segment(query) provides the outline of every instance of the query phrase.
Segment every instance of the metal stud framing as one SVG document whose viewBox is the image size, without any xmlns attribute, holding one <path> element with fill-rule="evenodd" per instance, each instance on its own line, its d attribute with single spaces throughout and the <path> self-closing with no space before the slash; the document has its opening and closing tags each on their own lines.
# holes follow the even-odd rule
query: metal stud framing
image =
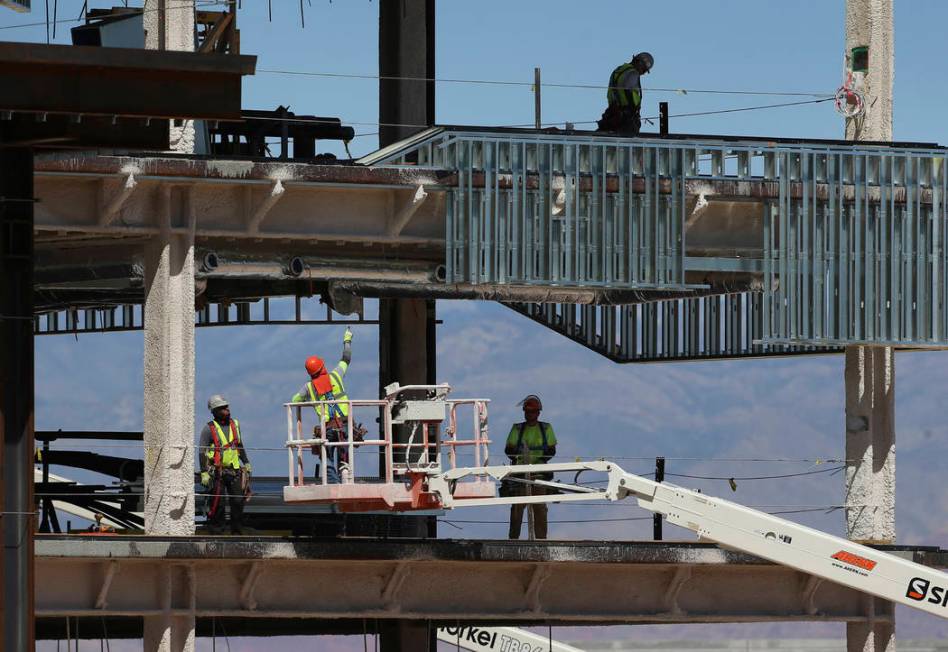
<svg viewBox="0 0 948 652">
<path fill-rule="evenodd" d="M 686 150 L 668 145 L 636 146 L 627 141 L 505 138 L 463 133 L 450 135 L 435 146 L 427 144 L 419 150 L 419 164 L 457 170 L 458 186 L 448 191 L 446 261 L 449 282 L 643 289 L 684 289 L 684 203 L 683 172 L 689 166 Z M 648 179 L 642 192 L 633 190 L 633 178 Z M 671 179 L 670 187 L 660 184 L 661 179 Z"/>
<path fill-rule="evenodd" d="M 621 306 L 558 304 L 506 304 L 512 309 L 619 363 L 714 359 L 840 352 L 838 347 L 799 346 L 781 343 L 765 343 L 761 341 L 764 322 L 763 310 L 764 300 L 760 293 L 717 295 Z"/>
<path fill-rule="evenodd" d="M 628 361 L 826 351 L 850 344 L 887 344 L 907 347 L 948 346 L 948 277 L 945 149 L 919 146 L 852 145 L 827 141 L 803 143 L 708 138 L 682 139 L 625 139 L 579 134 L 471 131 L 441 127 L 372 159 L 372 165 L 404 165 L 410 151 L 413 166 L 457 170 L 457 187 L 449 189 L 446 243 L 448 282 L 588 286 L 639 289 L 688 289 L 684 275 L 690 268 L 685 236 L 685 201 L 706 183 L 711 194 L 722 192 L 762 206 L 764 230 L 758 259 L 704 259 L 698 270 L 728 272 L 737 264 L 763 270 L 763 297 L 678 300 L 627 308 L 554 306 L 517 309 L 561 331 L 563 323 L 597 324 L 566 334 L 614 358 Z M 606 329 L 643 329 L 641 334 L 590 344 L 589 337 L 602 339 L 599 323 Z M 722 318 L 720 333 L 705 333 L 698 324 L 718 328 L 712 314 L 719 308 L 725 315 L 736 310 L 740 319 Z"/>
<path fill-rule="evenodd" d="M 271 300 L 267 298 L 254 302 L 216 303 L 207 305 L 195 313 L 195 327 L 251 325 L 281 325 L 378 324 L 378 320 L 365 319 L 359 315 L 348 317 L 334 312 L 327 306 L 323 307 L 325 318 L 314 318 L 307 316 L 311 309 L 305 306 L 301 297 L 295 297 L 294 310 L 290 318 L 278 317 L 271 313 Z M 118 306 L 72 309 L 38 314 L 34 318 L 34 335 L 48 335 L 132 331 L 143 330 L 143 307 L 137 304 L 124 304 Z M 282 301 L 278 315 L 286 315 L 286 305 Z"/>
<path fill-rule="evenodd" d="M 920 346 L 944 346 L 948 341 L 948 266 L 946 262 L 946 178 L 943 152 L 936 156 L 930 153 L 840 152 L 799 151 L 779 154 L 780 199 L 765 206 L 765 314 L 764 340 L 772 342 L 803 342 L 819 344 L 882 344 Z"/>
</svg>

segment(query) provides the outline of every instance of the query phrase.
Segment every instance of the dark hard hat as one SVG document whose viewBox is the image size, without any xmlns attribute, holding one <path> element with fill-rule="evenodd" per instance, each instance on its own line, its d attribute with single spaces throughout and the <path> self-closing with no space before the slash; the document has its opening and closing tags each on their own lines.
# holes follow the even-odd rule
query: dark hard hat
<svg viewBox="0 0 948 652">
<path fill-rule="evenodd" d="M 645 67 L 647 72 L 653 67 L 654 63 L 654 58 L 650 53 L 646 52 L 642 52 L 637 54 L 633 57 L 633 61 L 640 61 Z"/>
</svg>

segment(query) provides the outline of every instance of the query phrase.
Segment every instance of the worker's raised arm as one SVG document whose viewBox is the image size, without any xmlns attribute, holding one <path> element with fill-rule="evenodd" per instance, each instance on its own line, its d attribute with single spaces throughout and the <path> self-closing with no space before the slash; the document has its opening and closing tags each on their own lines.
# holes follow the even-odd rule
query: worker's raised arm
<svg viewBox="0 0 948 652">
<path fill-rule="evenodd" d="M 340 367 L 342 367 L 343 375 L 351 362 L 351 343 L 353 335 L 351 331 L 347 326 L 343 339 L 344 341 L 343 350 Z"/>
</svg>

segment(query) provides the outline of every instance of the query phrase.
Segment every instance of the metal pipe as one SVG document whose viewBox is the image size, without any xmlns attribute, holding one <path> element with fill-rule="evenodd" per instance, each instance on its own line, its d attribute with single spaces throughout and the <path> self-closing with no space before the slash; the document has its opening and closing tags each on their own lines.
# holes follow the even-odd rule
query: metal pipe
<svg viewBox="0 0 948 652">
<path fill-rule="evenodd" d="M 196 279 L 221 278 L 232 278 L 274 280 L 303 277 L 317 281 L 329 281 L 338 280 L 406 283 L 442 283 L 446 277 L 445 266 L 433 263 L 385 262 L 370 260 L 343 260 L 333 261 L 329 259 L 297 256 L 282 260 L 276 257 L 226 257 L 213 251 L 209 251 L 200 256 L 201 263 L 196 266 L 195 275 Z"/>
</svg>

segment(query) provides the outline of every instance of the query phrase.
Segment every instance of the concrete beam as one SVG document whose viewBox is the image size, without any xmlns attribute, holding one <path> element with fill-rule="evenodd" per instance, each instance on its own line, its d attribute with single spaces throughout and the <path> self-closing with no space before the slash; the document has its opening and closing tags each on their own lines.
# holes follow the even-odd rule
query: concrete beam
<svg viewBox="0 0 948 652">
<path fill-rule="evenodd" d="M 710 544 L 665 542 L 535 543 L 498 541 L 404 540 L 278 540 L 178 537 L 113 537 L 96 539 L 39 535 L 37 543 L 37 614 L 45 618 L 183 616 L 271 620 L 283 618 L 502 621 L 509 623 L 591 624 L 801 621 L 890 622 L 892 606 L 830 582 L 813 582 L 811 576 L 744 554 L 727 551 Z M 903 549 L 892 552 L 921 563 L 945 566 L 945 551 Z M 115 565 L 105 601 L 100 599 L 110 563 Z M 313 591 L 310 577 L 320 577 L 320 591 Z"/>
<path fill-rule="evenodd" d="M 218 165 L 205 166 L 202 175 L 184 174 L 176 163 L 165 170 L 141 160 L 116 157 L 107 166 L 87 165 L 79 159 L 58 163 L 49 171 L 39 171 L 36 181 L 37 205 L 36 229 L 45 236 L 56 236 L 60 242 L 71 237 L 86 242 L 91 237 L 114 240 L 159 235 L 161 228 L 156 218 L 160 196 L 166 187 L 189 184 L 197 211 L 193 233 L 209 247 L 233 249 L 236 239 L 245 253 L 291 243 L 301 245 L 294 255 L 303 255 L 317 247 L 348 245 L 350 255 L 365 256 L 367 246 L 386 246 L 389 258 L 393 244 L 402 248 L 399 253 L 409 256 L 420 251 L 428 256 L 444 248 L 444 193 L 426 186 L 427 200 L 413 204 L 409 224 L 406 219 L 394 235 L 389 228 L 405 210 L 401 198 L 421 185 L 411 175 L 403 181 L 389 171 L 351 173 L 347 168 L 324 166 L 262 166 L 247 162 L 220 161 Z M 170 232 L 186 235 L 188 228 L 175 223 Z"/>
<path fill-rule="evenodd" d="M 20 43 L 0 43 L 0 87 L 7 89 L 0 97 L 0 110 L 16 112 L 72 114 L 82 116 L 125 116 L 181 118 L 188 117 L 227 120 L 240 120 L 241 77 L 253 73 L 257 57 L 250 56 L 197 54 L 190 52 L 157 52 L 139 49 L 111 48 Z M 175 8 L 170 14 L 191 17 L 191 12 Z M 146 9 L 145 19 L 158 15 Z M 174 0 L 180 8 L 181 0 Z"/>
</svg>

